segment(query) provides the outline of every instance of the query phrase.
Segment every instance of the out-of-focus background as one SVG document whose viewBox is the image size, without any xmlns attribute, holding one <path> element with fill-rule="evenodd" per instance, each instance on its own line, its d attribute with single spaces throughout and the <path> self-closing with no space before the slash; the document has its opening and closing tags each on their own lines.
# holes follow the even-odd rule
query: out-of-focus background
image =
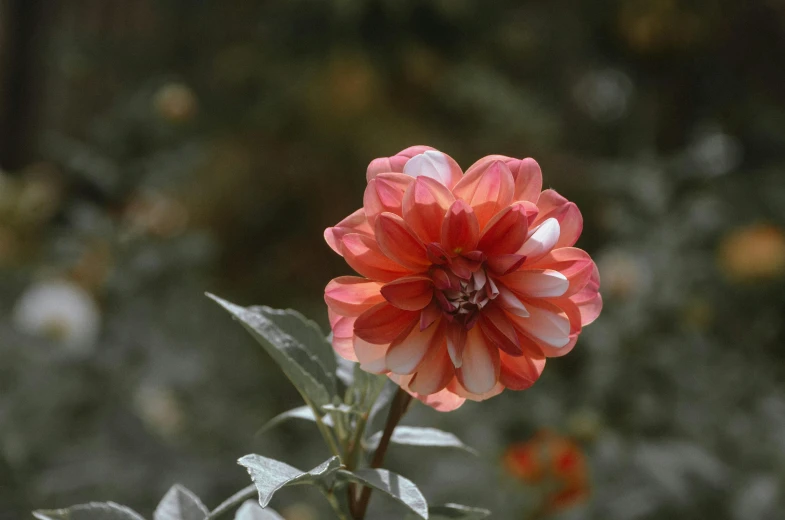
<svg viewBox="0 0 785 520">
<path fill-rule="evenodd" d="M 326 456 L 313 425 L 293 422 L 260 436 L 255 433 L 273 415 L 299 404 L 297 393 L 251 339 L 202 293 L 207 290 L 241 303 L 295 308 L 326 326 L 323 286 L 350 269 L 323 243 L 322 231 L 361 205 L 367 162 L 414 144 L 430 144 L 452 155 L 465 168 L 482 155 L 534 156 L 544 169 L 545 183 L 581 206 L 586 230 L 578 245 L 598 259 L 606 308 L 569 357 L 551 360 L 537 385 L 444 415 L 418 406 L 406 422 L 447 428 L 480 451 L 482 457 L 395 447 L 389 455 L 389 467 L 413 478 L 434 503 L 450 501 L 490 507 L 500 519 L 549 518 L 615 520 L 658 519 L 775 520 L 785 516 L 785 76 L 785 4 L 779 1 L 695 0 L 498 1 L 438 0 L 115 0 L 1 0 L 0 10 L 0 519 L 25 518 L 33 508 L 53 508 L 93 500 L 114 500 L 147 515 L 170 484 L 181 481 L 213 506 L 248 482 L 236 458 L 253 451 L 308 469 Z M 280 493 L 273 505 L 289 520 L 328 518 L 318 493 L 297 488 Z"/>
</svg>

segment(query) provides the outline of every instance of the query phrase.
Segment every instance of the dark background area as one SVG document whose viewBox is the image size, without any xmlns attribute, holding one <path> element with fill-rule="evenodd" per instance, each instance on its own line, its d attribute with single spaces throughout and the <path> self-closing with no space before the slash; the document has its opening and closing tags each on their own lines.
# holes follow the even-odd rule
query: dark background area
<svg viewBox="0 0 785 520">
<path fill-rule="evenodd" d="M 606 308 L 569 357 L 551 360 L 538 385 L 444 415 L 419 407 L 406 421 L 449 429 L 483 455 L 394 450 L 390 466 L 413 479 L 434 502 L 454 501 L 492 508 L 500 519 L 523 518 L 538 492 L 503 471 L 503 450 L 547 428 L 578 442 L 588 461 L 591 495 L 553 518 L 767 520 L 785 516 L 785 297 L 785 4 L 778 1 L 597 0 L 593 1 L 343 0 L 117 0 L 0 0 L 0 519 L 25 517 L 30 510 L 101 499 L 125 503 L 148 516 L 160 496 L 178 480 L 214 505 L 248 482 L 236 458 L 253 451 L 309 469 L 325 455 L 310 424 L 288 424 L 263 435 L 254 435 L 267 419 L 299 403 L 296 392 L 248 337 L 201 294 L 207 290 L 243 304 L 295 307 L 327 328 L 322 292 L 327 281 L 350 270 L 323 242 L 322 231 L 361 206 L 367 162 L 415 144 L 429 144 L 453 156 L 465 168 L 483 155 L 533 156 L 542 165 L 545 182 L 581 207 L 586 225 L 579 244 L 599 262 Z M 273 505 L 290 520 L 326 516 L 318 494 L 299 490 L 283 492 Z"/>
</svg>

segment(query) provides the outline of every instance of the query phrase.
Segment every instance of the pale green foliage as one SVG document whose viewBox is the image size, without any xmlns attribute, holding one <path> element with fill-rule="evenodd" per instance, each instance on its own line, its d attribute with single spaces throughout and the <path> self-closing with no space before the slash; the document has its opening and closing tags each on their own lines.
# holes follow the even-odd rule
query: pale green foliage
<svg viewBox="0 0 785 520">
<path fill-rule="evenodd" d="M 153 520 L 203 520 L 209 513 L 198 497 L 189 490 L 177 484 L 168 491 L 159 504 L 153 515 Z"/>
<path fill-rule="evenodd" d="M 143 518 L 131 509 L 111 502 L 104 503 L 91 503 L 72 506 L 68 508 L 56 510 L 41 510 L 33 512 L 33 516 L 39 520 L 143 520 Z"/>
<path fill-rule="evenodd" d="M 406 478 L 384 469 L 362 469 L 352 472 L 342 470 L 338 472 L 338 478 L 368 486 L 384 493 L 407 507 L 421 518 L 429 519 L 427 502 L 416 485 Z"/>
<path fill-rule="evenodd" d="M 258 455 L 247 455 L 239 459 L 238 463 L 247 469 L 259 493 L 259 502 L 262 507 L 266 507 L 275 493 L 283 487 L 304 484 L 316 485 L 325 489 L 331 487 L 334 480 L 334 473 L 342 467 L 339 457 L 333 457 L 309 471 L 304 472 L 279 461 Z"/>
<path fill-rule="evenodd" d="M 394 444 L 425 447 L 431 447 L 452 448 L 461 449 L 474 455 L 478 455 L 477 451 L 466 445 L 454 434 L 433 428 L 425 427 L 397 426 L 390 440 Z M 378 444 L 383 432 L 377 432 L 366 441 L 369 448 L 375 448 Z"/>
</svg>

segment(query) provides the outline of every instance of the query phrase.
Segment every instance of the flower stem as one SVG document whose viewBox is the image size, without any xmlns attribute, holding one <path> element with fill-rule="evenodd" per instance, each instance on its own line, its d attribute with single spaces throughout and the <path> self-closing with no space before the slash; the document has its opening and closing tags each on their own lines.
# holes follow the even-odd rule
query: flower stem
<svg viewBox="0 0 785 520">
<path fill-rule="evenodd" d="M 383 433 L 378 446 L 375 451 L 370 466 L 372 468 L 378 468 L 382 466 L 393 432 L 395 428 L 407 410 L 412 400 L 412 396 L 400 387 L 392 402 Z M 352 509 L 355 520 L 363 520 L 365 516 L 372 490 L 370 487 L 364 487 L 359 499 L 356 504 Z"/>
</svg>

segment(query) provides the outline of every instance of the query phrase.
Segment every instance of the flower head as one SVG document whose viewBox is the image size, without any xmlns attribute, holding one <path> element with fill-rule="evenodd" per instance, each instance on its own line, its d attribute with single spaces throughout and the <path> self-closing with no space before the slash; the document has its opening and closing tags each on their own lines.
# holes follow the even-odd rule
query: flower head
<svg viewBox="0 0 785 520">
<path fill-rule="evenodd" d="M 543 506 L 545 511 L 556 512 L 585 501 L 590 491 L 589 474 L 585 456 L 581 447 L 569 438 L 544 430 L 528 441 L 514 444 L 508 447 L 503 456 L 503 463 L 509 474 L 518 479 L 543 491 Z"/>
<path fill-rule="evenodd" d="M 577 206 L 551 190 L 542 191 L 541 167 L 531 158 L 520 160 L 494 154 L 478 161 L 464 173 L 450 156 L 426 146 L 414 146 L 392 157 L 376 159 L 369 164 L 362 208 L 325 231 L 325 240 L 362 277 L 346 276 L 333 279 L 325 289 L 336 352 L 370 372 L 387 374 L 399 385 L 434 408 L 445 411 L 457 408 L 467 398 L 481 401 L 506 389 L 522 390 L 531 386 L 540 376 L 547 357 L 561 356 L 572 350 L 582 327 L 596 319 L 602 306 L 597 268 L 587 253 L 572 246 L 582 231 L 582 218 Z"/>
</svg>

